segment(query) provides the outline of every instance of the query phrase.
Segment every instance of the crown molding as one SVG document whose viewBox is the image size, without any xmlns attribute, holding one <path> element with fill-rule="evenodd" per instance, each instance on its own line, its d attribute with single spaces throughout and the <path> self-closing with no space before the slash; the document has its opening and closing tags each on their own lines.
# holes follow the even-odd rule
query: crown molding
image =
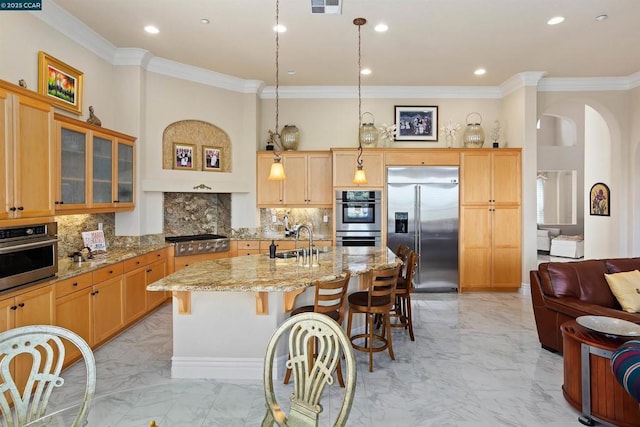
<svg viewBox="0 0 640 427">
<path fill-rule="evenodd" d="M 561 92 L 565 91 L 570 92 L 599 91 L 622 91 L 629 90 L 637 86 L 640 82 L 640 73 L 636 73 L 626 77 L 601 77 L 579 78 L 543 78 L 538 87 L 538 91 L 543 92 Z"/>
<path fill-rule="evenodd" d="M 77 43 L 100 57 L 113 65 L 113 60 L 117 47 L 94 31 L 81 21 L 76 18 L 54 2 L 54 1 L 42 1 L 42 11 L 28 12 L 36 17 Z"/>
<path fill-rule="evenodd" d="M 523 87 L 530 86 L 537 86 L 543 77 L 545 72 L 537 71 L 539 72 L 525 72 L 519 73 L 515 75 L 508 79 L 499 86 L 501 94 L 501 97 L 504 97 Z"/>
<path fill-rule="evenodd" d="M 436 98 L 497 99 L 502 97 L 500 89 L 496 87 L 468 86 L 362 86 L 362 98 L 371 99 L 413 99 Z M 279 88 L 279 97 L 289 99 L 353 99 L 358 97 L 357 86 L 285 86 Z M 275 86 L 266 86 L 259 95 L 263 99 L 275 99 Z"/>
<path fill-rule="evenodd" d="M 629 76 L 629 81 L 630 89 L 634 89 L 640 87 L 640 71 L 637 72 Z"/>
<path fill-rule="evenodd" d="M 148 67 L 148 64 L 153 57 L 152 53 L 144 49 L 136 48 L 117 48 L 113 60 L 113 65 L 124 66 L 139 66 L 145 69 Z"/>
</svg>

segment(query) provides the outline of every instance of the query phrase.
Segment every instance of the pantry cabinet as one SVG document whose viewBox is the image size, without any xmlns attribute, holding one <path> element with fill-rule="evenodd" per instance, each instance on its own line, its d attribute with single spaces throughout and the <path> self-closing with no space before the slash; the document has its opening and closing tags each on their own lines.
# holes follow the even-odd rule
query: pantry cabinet
<svg viewBox="0 0 640 427">
<path fill-rule="evenodd" d="M 0 80 L 0 220 L 51 216 L 54 212 L 54 205 L 52 185 L 53 175 L 53 109 L 45 98 L 35 93 Z"/>
<path fill-rule="evenodd" d="M 257 165 L 257 203 L 259 207 L 285 206 L 314 207 L 329 207 L 333 204 L 331 175 L 332 165 L 330 153 L 323 151 L 309 151 L 305 152 L 295 151 L 282 153 L 281 159 L 287 178 L 283 181 L 272 181 L 268 180 L 270 169 L 273 162 L 273 152 L 258 152 Z"/>
<path fill-rule="evenodd" d="M 517 149 L 480 149 L 461 152 L 460 186 L 460 291 L 517 290 L 521 283 L 521 151 Z"/>
<path fill-rule="evenodd" d="M 56 128 L 56 213 L 111 212 L 134 209 L 134 190 L 135 138 L 111 130 L 88 124 L 66 116 L 55 114 Z"/>
<path fill-rule="evenodd" d="M 354 174 L 357 168 L 358 149 L 332 149 L 333 177 L 333 186 L 341 188 L 357 187 L 376 188 L 383 188 L 385 181 L 383 150 L 379 149 L 365 149 L 362 154 L 363 167 L 367 180 L 367 184 L 359 185 L 353 183 Z"/>
</svg>

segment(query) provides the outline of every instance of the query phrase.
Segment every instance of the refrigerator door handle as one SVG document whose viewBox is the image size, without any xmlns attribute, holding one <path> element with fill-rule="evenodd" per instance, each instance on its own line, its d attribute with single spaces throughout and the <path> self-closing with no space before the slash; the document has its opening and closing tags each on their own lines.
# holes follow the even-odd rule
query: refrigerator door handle
<svg viewBox="0 0 640 427">
<path fill-rule="evenodd" d="M 420 215 L 421 211 L 421 186 L 416 184 L 415 189 L 415 198 L 416 202 L 415 206 L 414 223 L 415 232 L 414 237 L 414 246 L 415 250 L 419 255 L 421 252 L 421 219 Z"/>
</svg>

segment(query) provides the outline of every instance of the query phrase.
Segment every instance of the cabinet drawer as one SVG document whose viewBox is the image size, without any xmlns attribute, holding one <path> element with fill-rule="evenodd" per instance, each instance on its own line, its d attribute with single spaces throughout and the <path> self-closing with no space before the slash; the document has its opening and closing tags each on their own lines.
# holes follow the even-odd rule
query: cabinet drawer
<svg viewBox="0 0 640 427">
<path fill-rule="evenodd" d="M 123 263 L 124 272 L 128 272 L 145 265 L 149 263 L 146 260 L 146 255 L 142 255 L 130 259 L 124 260 Z"/>
<path fill-rule="evenodd" d="M 149 253 L 144 255 L 146 264 L 150 264 L 157 261 L 168 258 L 167 257 L 167 253 L 166 249 L 161 249 Z"/>
<path fill-rule="evenodd" d="M 104 281 L 114 277 L 121 276 L 123 273 L 123 263 L 118 263 L 108 266 L 104 267 L 93 272 L 93 283 L 96 284 Z"/>
<path fill-rule="evenodd" d="M 67 295 L 79 290 L 84 289 L 92 285 L 92 273 L 85 273 L 71 278 L 60 280 L 55 283 L 56 299 Z"/>
<path fill-rule="evenodd" d="M 250 255 L 260 254 L 260 250 L 258 249 L 248 249 L 240 248 L 239 247 L 237 256 L 241 256 Z"/>
<path fill-rule="evenodd" d="M 275 240 L 274 243 L 276 246 L 276 250 L 277 252 L 295 249 L 295 240 Z M 263 240 L 265 241 L 260 241 L 260 249 L 262 253 L 268 253 L 269 247 L 272 241 L 268 240 Z M 303 245 L 305 240 L 301 240 L 301 245 Z"/>
<path fill-rule="evenodd" d="M 243 252 L 248 249 L 251 250 L 259 250 L 260 248 L 260 242 L 257 240 L 247 240 L 245 241 L 238 241 L 238 251 L 239 253 Z"/>
</svg>

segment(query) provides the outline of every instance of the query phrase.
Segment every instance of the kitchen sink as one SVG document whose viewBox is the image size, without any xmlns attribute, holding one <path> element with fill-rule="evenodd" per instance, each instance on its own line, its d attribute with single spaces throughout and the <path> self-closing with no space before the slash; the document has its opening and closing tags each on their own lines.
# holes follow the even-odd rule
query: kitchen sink
<svg viewBox="0 0 640 427">
<path fill-rule="evenodd" d="M 275 254 L 276 258 L 284 259 L 295 258 L 297 253 L 298 253 L 298 250 L 291 250 L 289 251 L 279 252 Z"/>
</svg>

